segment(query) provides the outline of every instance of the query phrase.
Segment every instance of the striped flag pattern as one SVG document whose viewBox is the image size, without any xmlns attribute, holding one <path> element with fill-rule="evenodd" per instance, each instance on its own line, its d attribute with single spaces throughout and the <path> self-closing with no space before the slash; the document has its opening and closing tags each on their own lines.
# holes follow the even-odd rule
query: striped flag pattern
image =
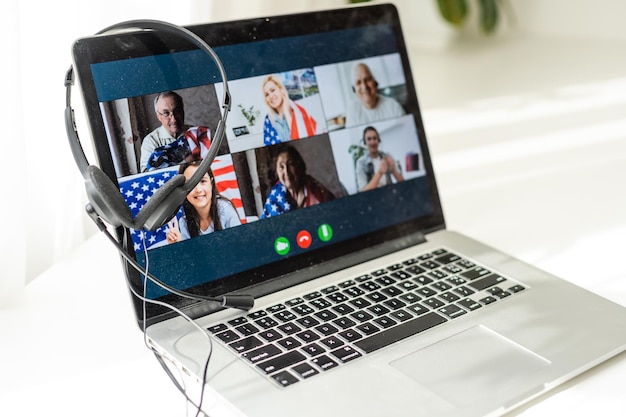
<svg viewBox="0 0 626 417">
<path fill-rule="evenodd" d="M 136 216 L 143 206 L 162 185 L 177 174 L 179 167 L 174 166 L 166 168 L 120 178 L 118 180 L 120 192 L 129 206 L 132 215 Z M 220 155 L 213 160 L 211 167 L 215 175 L 216 187 L 220 193 L 232 201 L 243 223 L 245 223 L 245 215 L 240 192 L 231 156 L 227 155 Z M 144 240 L 147 249 L 155 248 L 167 244 L 166 237 L 169 228 L 165 225 L 153 231 L 130 229 L 134 250 L 138 252 L 144 250 Z M 179 219 L 183 215 L 182 206 L 176 215 Z"/>
</svg>

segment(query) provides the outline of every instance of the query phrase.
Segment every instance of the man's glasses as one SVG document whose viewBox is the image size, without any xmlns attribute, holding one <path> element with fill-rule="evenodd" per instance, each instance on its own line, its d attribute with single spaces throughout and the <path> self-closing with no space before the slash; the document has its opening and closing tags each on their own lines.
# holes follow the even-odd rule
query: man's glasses
<svg viewBox="0 0 626 417">
<path fill-rule="evenodd" d="M 179 109 L 175 109 L 174 111 L 165 110 L 162 112 L 157 111 L 157 113 L 161 116 L 165 118 L 169 118 L 173 116 L 173 117 L 177 119 L 181 117 L 183 113 L 183 111 Z"/>
</svg>

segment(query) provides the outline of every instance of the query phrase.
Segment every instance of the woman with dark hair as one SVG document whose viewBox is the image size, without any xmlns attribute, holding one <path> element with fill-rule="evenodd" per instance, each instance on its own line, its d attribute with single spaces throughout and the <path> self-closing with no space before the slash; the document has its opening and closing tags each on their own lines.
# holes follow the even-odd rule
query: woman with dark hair
<svg viewBox="0 0 626 417">
<path fill-rule="evenodd" d="M 210 167 L 196 186 L 187 196 L 183 203 L 184 216 L 179 220 L 175 217 L 168 224 L 169 230 L 166 236 L 168 243 L 172 243 L 221 230 L 241 224 L 239 216 L 234 206 L 230 200 L 220 194 L 215 185 L 215 178 Z M 194 161 L 181 165 L 179 172 L 189 179 L 199 167 L 201 161 Z"/>
<path fill-rule="evenodd" d="M 285 145 L 276 155 L 274 164 L 277 180 L 271 189 L 266 199 L 262 216 L 264 218 L 278 215 L 299 208 L 307 207 L 335 199 L 334 195 L 323 185 L 311 176 L 306 173 L 306 164 L 299 152 L 291 146 Z"/>
</svg>

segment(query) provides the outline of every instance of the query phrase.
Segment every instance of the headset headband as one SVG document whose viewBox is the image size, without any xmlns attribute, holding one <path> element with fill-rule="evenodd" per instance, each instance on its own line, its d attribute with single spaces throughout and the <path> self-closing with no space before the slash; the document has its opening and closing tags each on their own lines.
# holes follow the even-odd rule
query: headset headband
<svg viewBox="0 0 626 417">
<path fill-rule="evenodd" d="M 71 65 L 65 76 L 66 95 L 65 126 L 73 156 L 81 173 L 85 179 L 88 197 L 95 210 L 108 222 L 116 226 L 123 225 L 130 228 L 154 230 L 167 222 L 176 212 L 186 196 L 197 184 L 210 167 L 222 143 L 227 116 L 231 106 L 231 99 L 226 74 L 220 59 L 211 47 L 198 36 L 186 28 L 165 22 L 153 20 L 132 20 L 115 24 L 100 31 L 95 35 L 102 35 L 114 32 L 134 29 L 160 31 L 184 37 L 211 57 L 219 70 L 223 84 L 222 113 L 206 155 L 198 168 L 188 180 L 180 175 L 169 181 L 155 193 L 134 220 L 129 214 L 125 202 L 113 196 L 113 189 L 119 194 L 116 185 L 108 183 L 108 177 L 97 168 L 90 165 L 82 148 L 75 123 L 74 112 L 71 106 L 71 88 L 74 82 L 74 71 Z"/>
</svg>

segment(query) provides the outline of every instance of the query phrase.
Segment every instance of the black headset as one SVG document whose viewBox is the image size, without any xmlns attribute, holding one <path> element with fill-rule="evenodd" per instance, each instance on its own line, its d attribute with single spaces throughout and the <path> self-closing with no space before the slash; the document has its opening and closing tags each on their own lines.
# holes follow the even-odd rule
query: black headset
<svg viewBox="0 0 626 417">
<path fill-rule="evenodd" d="M 105 221 L 114 227 L 123 226 L 128 228 L 154 230 L 162 226 L 174 216 L 188 193 L 193 189 L 208 170 L 220 147 L 224 135 L 226 119 L 231 106 L 231 99 L 225 71 L 220 59 L 210 46 L 194 33 L 185 28 L 165 22 L 150 20 L 133 20 L 112 25 L 95 34 L 100 35 L 118 31 L 132 29 L 161 31 L 184 37 L 212 58 L 221 75 L 223 86 L 222 114 L 213 136 L 211 145 L 199 168 L 187 181 L 182 173 L 174 176 L 155 192 L 134 218 L 118 187 L 98 166 L 90 165 L 82 148 L 76 127 L 74 112 L 71 106 L 71 88 L 74 83 L 74 73 L 73 66 L 67 71 L 65 80 L 66 94 L 65 126 L 73 156 L 84 179 L 87 196 L 92 209 Z"/>
</svg>

